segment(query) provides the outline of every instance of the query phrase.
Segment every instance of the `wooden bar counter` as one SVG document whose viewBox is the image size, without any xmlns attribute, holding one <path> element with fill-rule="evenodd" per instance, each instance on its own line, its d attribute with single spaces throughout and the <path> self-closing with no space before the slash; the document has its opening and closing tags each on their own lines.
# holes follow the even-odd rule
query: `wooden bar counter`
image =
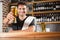
<svg viewBox="0 0 60 40">
<path fill-rule="evenodd" d="M 60 32 L 10 32 L 6 33 L 0 33 L 0 39 L 3 40 L 60 40 Z"/>
</svg>

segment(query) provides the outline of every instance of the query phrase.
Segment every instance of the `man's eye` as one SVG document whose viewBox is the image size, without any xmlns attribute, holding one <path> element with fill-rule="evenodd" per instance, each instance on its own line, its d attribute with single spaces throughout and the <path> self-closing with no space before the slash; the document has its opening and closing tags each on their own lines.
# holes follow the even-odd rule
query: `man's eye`
<svg viewBox="0 0 60 40">
<path fill-rule="evenodd" d="M 18 9 L 21 10 L 21 8 Z"/>
<path fill-rule="evenodd" d="M 25 10 L 25 8 L 22 9 Z"/>
</svg>

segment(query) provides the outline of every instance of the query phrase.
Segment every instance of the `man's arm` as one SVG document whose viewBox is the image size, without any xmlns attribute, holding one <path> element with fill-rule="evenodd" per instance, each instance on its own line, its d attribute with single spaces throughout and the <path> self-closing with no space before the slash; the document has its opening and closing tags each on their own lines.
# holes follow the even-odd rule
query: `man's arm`
<svg viewBox="0 0 60 40">
<path fill-rule="evenodd" d="M 8 13 L 9 14 L 5 17 L 7 18 L 4 18 L 3 23 L 6 24 L 11 24 L 13 21 L 15 17 L 14 17 L 12 12 Z"/>
<path fill-rule="evenodd" d="M 29 26 L 28 29 L 24 30 L 18 30 L 14 31 L 13 29 L 10 29 L 9 32 L 18 32 L 16 31 L 21 32 L 34 32 L 34 27 L 36 26 L 31 25 L 33 26 Z"/>
</svg>

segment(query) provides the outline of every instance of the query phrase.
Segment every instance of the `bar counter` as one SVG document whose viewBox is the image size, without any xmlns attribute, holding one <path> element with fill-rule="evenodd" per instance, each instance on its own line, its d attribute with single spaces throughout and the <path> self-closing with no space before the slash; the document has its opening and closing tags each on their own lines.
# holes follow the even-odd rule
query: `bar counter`
<svg viewBox="0 0 60 40">
<path fill-rule="evenodd" d="M 60 40 L 60 32 L 9 32 L 7 33 L 0 33 L 0 40 Z"/>
<path fill-rule="evenodd" d="M 6 33 L 2 32 L 4 33 L 0 33 L 0 37 L 60 37 L 60 32 L 10 32 Z"/>
</svg>

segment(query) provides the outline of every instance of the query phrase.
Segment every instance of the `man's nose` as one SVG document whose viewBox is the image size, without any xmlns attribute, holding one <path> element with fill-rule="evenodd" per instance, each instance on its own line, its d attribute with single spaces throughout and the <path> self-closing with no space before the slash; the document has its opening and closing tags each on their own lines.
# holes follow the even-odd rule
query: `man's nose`
<svg viewBox="0 0 60 40">
<path fill-rule="evenodd" d="M 25 10 L 22 9 L 19 11 L 23 12 Z"/>
</svg>

